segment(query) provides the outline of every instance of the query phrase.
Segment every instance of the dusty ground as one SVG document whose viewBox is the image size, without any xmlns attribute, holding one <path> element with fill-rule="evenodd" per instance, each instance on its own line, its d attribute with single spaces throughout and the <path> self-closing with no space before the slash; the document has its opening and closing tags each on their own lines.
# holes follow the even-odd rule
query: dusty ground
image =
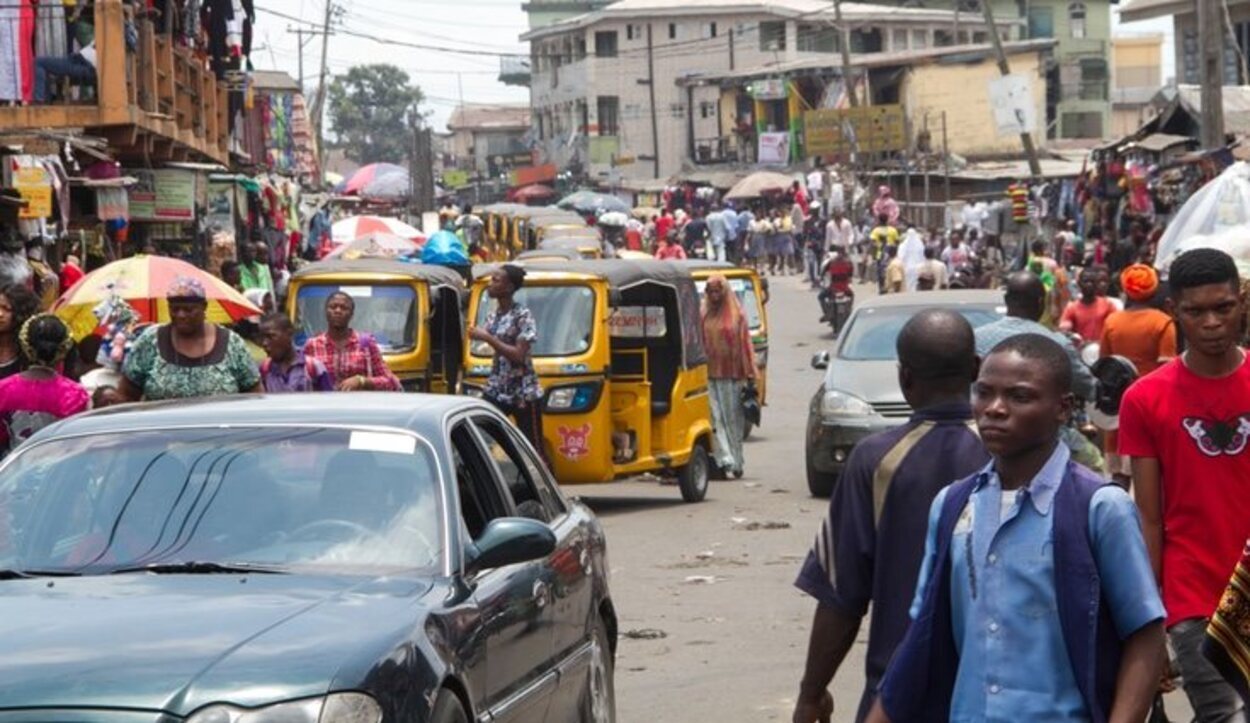
<svg viewBox="0 0 1250 723">
<path fill-rule="evenodd" d="M 713 482 L 705 503 L 684 505 L 676 488 L 641 481 L 569 489 L 587 500 L 602 518 L 608 532 L 611 582 L 623 634 L 617 662 L 618 718 L 625 723 L 710 721 L 741 722 L 789 720 L 802 669 L 813 602 L 791 585 L 828 504 L 809 497 L 804 476 L 804 428 L 808 402 L 821 378 L 808 364 L 812 354 L 833 344 L 827 327 L 819 323 L 815 295 L 794 276 L 774 279 L 769 312 L 771 331 L 768 407 L 764 411 L 763 426 L 746 445 L 747 468 L 744 480 Z M 863 686 L 863 634 L 831 687 L 837 706 L 834 721 L 851 721 Z M 1188 706 L 1175 694 L 1167 703 L 1173 721 L 1189 721 Z"/>
</svg>

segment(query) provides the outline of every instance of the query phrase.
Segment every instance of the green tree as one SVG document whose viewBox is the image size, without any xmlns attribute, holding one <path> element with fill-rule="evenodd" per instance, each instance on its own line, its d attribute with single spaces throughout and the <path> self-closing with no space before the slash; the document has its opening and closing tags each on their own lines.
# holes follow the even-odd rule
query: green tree
<svg viewBox="0 0 1250 723">
<path fill-rule="evenodd" d="M 380 162 L 403 163 L 410 153 L 412 129 L 421 117 L 418 106 L 425 98 L 420 88 L 411 84 L 409 75 L 398 67 L 388 64 L 372 64 L 352 67 L 345 75 L 335 78 L 328 88 L 329 105 L 336 145 L 344 149 L 348 157 L 362 164 Z"/>
</svg>

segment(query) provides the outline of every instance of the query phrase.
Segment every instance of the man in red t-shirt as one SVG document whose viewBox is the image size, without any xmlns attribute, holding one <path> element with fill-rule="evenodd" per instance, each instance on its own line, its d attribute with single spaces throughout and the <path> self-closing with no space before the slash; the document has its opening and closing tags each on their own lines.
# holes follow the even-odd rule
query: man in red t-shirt
<svg viewBox="0 0 1250 723">
<path fill-rule="evenodd" d="M 1213 249 L 1198 249 L 1184 253 L 1171 264 L 1169 280 L 1173 315 L 1189 346 L 1184 353 L 1135 383 L 1127 392 L 1120 407 L 1119 453 L 1131 458 L 1136 495 L 1152 565 L 1162 587 L 1168 627 L 1179 671 L 1198 721 L 1245 721 L 1241 698 L 1200 652 L 1207 622 L 1215 610 L 1250 532 L 1250 366 L 1238 344 L 1244 312 L 1237 268 L 1229 255 Z"/>
<path fill-rule="evenodd" d="M 1074 332 L 1085 342 L 1096 342 L 1101 338 L 1104 322 L 1117 308 L 1106 296 L 1099 293 L 1100 281 L 1103 275 L 1108 273 L 1105 266 L 1094 265 L 1086 268 L 1081 272 L 1078 283 L 1081 293 L 1080 299 L 1069 302 L 1063 310 L 1059 326 L 1060 330 L 1066 332 Z"/>
<path fill-rule="evenodd" d="M 669 233 L 674 227 L 674 219 L 669 211 L 666 207 L 661 213 L 661 215 L 655 222 L 655 238 L 654 240 L 657 245 L 660 240 L 667 240 L 669 237 Z"/>
</svg>

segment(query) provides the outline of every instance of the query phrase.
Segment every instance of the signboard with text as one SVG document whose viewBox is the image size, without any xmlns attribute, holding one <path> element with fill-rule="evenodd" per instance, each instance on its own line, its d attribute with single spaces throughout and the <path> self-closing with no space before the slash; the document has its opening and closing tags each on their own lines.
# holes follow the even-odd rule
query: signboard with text
<svg viewBox="0 0 1250 723">
<path fill-rule="evenodd" d="M 785 100 L 788 96 L 787 82 L 783 79 L 764 79 L 753 81 L 749 84 L 748 90 L 749 94 L 753 99 L 762 101 L 767 100 Z"/>
<path fill-rule="evenodd" d="M 906 150 L 908 144 L 904 111 L 902 105 L 890 104 L 865 107 L 808 111 L 804 116 L 806 154 L 810 156 L 843 155 L 856 151 L 863 153 L 875 153 Z"/>
<path fill-rule="evenodd" d="M 195 218 L 196 175 L 193 171 L 178 169 L 136 169 L 125 172 L 137 179 L 138 183 L 129 190 L 131 220 L 191 223 Z"/>
<path fill-rule="evenodd" d="M 19 210 L 19 217 L 25 219 L 40 219 L 52 216 L 53 210 L 51 180 L 47 171 L 38 163 L 17 169 L 14 175 L 14 186 L 27 205 Z"/>
</svg>

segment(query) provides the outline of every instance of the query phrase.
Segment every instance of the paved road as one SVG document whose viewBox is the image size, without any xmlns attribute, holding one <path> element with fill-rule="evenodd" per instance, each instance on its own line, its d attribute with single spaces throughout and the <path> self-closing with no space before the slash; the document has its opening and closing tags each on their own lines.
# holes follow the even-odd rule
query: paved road
<svg viewBox="0 0 1250 723">
<path fill-rule="evenodd" d="M 624 722 L 685 723 L 696 721 L 748 722 L 789 720 L 799 684 L 814 603 L 791 585 L 828 505 L 809 496 L 804 475 L 804 428 L 808 403 L 821 377 L 808 365 L 812 354 L 833 344 L 826 326 L 819 324 L 815 295 L 795 276 L 774 278 L 769 313 L 771 332 L 768 405 L 764 411 L 763 424 L 746 446 L 746 477 L 737 481 L 713 482 L 705 503 L 682 504 L 677 488 L 640 481 L 568 489 L 586 499 L 602 518 L 608 534 L 611 583 L 623 634 L 617 661 L 618 718 Z M 831 688 L 837 705 L 834 721 L 851 721 L 862 689 L 866 626 Z M 1188 707 L 1174 694 L 1167 703 L 1173 721 L 1189 721 Z M 862 296 L 873 292 L 866 287 L 856 291 Z"/>
</svg>

